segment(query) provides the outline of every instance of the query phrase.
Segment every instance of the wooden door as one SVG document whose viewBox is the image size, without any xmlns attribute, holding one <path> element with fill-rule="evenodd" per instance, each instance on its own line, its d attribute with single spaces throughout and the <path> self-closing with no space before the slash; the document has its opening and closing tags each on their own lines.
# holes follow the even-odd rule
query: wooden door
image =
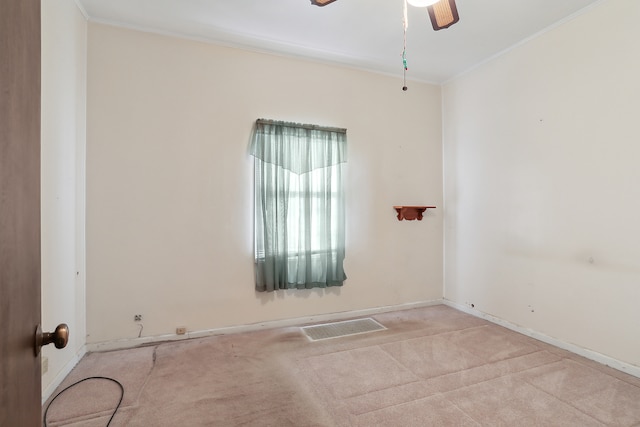
<svg viewBox="0 0 640 427">
<path fill-rule="evenodd" d="M 0 5 L 0 316 L 2 336 L 0 340 L 0 426 L 28 427 L 41 425 L 41 386 L 40 357 L 34 354 L 34 333 L 40 322 L 40 35 L 41 31 L 40 0 L 1 0 Z"/>
</svg>

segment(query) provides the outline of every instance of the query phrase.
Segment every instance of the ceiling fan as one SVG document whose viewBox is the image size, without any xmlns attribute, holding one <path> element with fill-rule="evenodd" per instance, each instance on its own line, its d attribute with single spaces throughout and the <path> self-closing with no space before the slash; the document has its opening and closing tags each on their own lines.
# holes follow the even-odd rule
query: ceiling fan
<svg viewBox="0 0 640 427">
<path fill-rule="evenodd" d="M 459 17 L 456 5 L 454 0 L 406 0 L 411 5 L 417 7 L 427 7 L 431 22 L 434 30 L 436 31 L 447 28 L 459 21 Z M 311 0 L 311 3 L 318 6 L 324 6 L 337 0 Z"/>
</svg>

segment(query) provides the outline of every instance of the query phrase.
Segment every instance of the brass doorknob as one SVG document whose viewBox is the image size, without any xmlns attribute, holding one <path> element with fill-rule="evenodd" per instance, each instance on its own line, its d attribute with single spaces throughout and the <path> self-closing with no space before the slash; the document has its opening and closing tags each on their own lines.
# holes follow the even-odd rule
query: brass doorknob
<svg viewBox="0 0 640 427">
<path fill-rule="evenodd" d="M 45 332 L 43 333 L 40 325 L 37 326 L 35 334 L 35 355 L 38 355 L 42 346 L 54 343 L 55 347 L 59 349 L 65 348 L 68 342 L 69 334 L 69 329 L 68 325 L 63 323 L 57 326 L 54 332 Z"/>
</svg>

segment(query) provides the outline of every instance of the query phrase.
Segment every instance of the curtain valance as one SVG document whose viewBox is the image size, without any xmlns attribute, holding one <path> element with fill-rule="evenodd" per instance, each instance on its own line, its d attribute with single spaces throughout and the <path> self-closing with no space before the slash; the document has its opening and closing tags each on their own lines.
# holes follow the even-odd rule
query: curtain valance
<svg viewBox="0 0 640 427">
<path fill-rule="evenodd" d="M 260 119 L 257 120 L 250 151 L 253 156 L 267 163 L 274 164 L 299 175 L 317 169 L 335 165 L 346 162 L 346 129 L 322 127 L 313 125 L 309 125 Z"/>
</svg>

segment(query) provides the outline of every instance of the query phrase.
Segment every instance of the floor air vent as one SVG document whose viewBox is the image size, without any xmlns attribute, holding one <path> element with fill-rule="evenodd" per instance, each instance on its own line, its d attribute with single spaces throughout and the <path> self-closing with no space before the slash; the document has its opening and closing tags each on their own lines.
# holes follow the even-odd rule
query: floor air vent
<svg viewBox="0 0 640 427">
<path fill-rule="evenodd" d="M 358 319 L 317 325 L 302 327 L 302 329 L 310 340 L 314 341 L 366 333 L 386 329 L 386 328 L 371 318 L 365 318 L 363 319 Z"/>
</svg>

